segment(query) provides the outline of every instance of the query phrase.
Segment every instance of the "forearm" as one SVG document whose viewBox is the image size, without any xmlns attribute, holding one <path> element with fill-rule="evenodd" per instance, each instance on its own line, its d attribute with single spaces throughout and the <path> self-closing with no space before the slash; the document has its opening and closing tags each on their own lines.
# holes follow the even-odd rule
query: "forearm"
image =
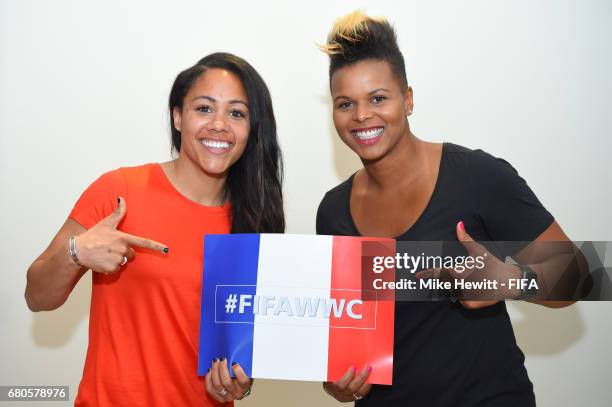
<svg viewBox="0 0 612 407">
<path fill-rule="evenodd" d="M 500 300 L 509 300 L 518 299 L 524 293 L 522 288 L 530 287 L 535 282 L 537 286 L 537 292 L 533 296 L 521 299 L 521 300 L 552 308 L 562 308 L 570 305 L 580 298 L 578 293 L 583 281 L 581 268 L 573 253 L 556 253 L 536 263 L 526 263 L 524 258 L 521 265 L 529 267 L 537 276 L 536 280 L 532 282 L 530 278 L 524 279 L 522 269 L 517 265 L 505 264 L 503 276 L 489 277 L 503 283 L 496 288 L 494 293 L 490 293 L 488 299 L 486 292 L 480 293 L 486 300 L 480 300 L 478 294 L 471 293 L 460 301 L 465 307 L 472 309 L 493 305 Z M 519 282 L 525 283 L 524 287 Z"/>
<path fill-rule="evenodd" d="M 70 236 L 82 233 L 86 229 L 69 219 L 60 230 L 49 246 L 32 264 L 27 272 L 27 283 L 25 291 L 25 299 L 30 310 L 34 311 L 51 310 L 59 307 L 64 303 L 81 276 L 85 273 L 86 269 L 75 263 L 70 256 L 68 248 L 68 240 Z"/>
<path fill-rule="evenodd" d="M 589 274 L 588 265 L 581 252 L 577 250 L 572 252 L 560 253 L 554 255 L 545 260 L 530 266 L 537 275 L 538 293 L 528 301 L 552 308 L 561 308 L 572 304 L 587 295 L 592 286 L 592 281 Z"/>
<path fill-rule="evenodd" d="M 65 254 L 59 251 L 49 258 L 45 259 L 37 259 L 30 267 L 27 273 L 27 284 L 25 294 L 26 301 L 30 310 L 35 311 L 53 310 L 59 307 L 65 302 L 73 288 L 84 273 L 84 270 L 69 258 L 67 245 Z"/>
</svg>

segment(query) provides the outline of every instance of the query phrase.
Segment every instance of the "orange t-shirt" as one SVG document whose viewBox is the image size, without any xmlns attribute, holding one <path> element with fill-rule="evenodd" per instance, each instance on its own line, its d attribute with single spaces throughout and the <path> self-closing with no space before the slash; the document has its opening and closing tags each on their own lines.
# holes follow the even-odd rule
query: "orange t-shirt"
<svg viewBox="0 0 612 407">
<path fill-rule="evenodd" d="M 104 174 L 83 193 L 69 216 L 86 228 L 90 228 L 108 215 L 116 208 L 118 195 L 125 199 L 127 212 L 118 229 L 127 233 L 155 240 L 168 246 L 168 255 L 136 248 L 136 257 L 115 274 L 105 275 L 94 271 L 89 326 L 89 343 L 83 374 L 74 406 L 208 406 L 217 404 L 206 392 L 204 378 L 197 375 L 197 364 L 202 276 L 203 236 L 209 233 L 230 233 L 230 217 L 229 204 L 222 207 L 207 207 L 191 201 L 179 193 L 168 180 L 159 164 L 149 164 L 138 167 L 122 168 Z"/>
</svg>

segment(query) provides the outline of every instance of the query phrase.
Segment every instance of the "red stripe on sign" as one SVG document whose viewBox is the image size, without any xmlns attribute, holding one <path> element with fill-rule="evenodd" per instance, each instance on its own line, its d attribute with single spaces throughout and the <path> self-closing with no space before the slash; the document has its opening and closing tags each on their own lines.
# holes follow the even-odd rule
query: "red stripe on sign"
<svg viewBox="0 0 612 407">
<path fill-rule="evenodd" d="M 362 242 L 376 242 L 375 255 L 386 256 L 395 256 L 396 248 L 394 239 L 349 237 L 333 236 L 331 286 L 330 298 L 334 299 L 336 307 L 331 311 L 330 318 L 327 381 L 338 381 L 352 365 L 359 371 L 367 366 L 372 366 L 372 371 L 367 382 L 378 384 L 392 384 L 393 354 L 394 307 L 394 298 L 385 292 L 385 301 L 363 300 L 362 283 Z M 378 293 L 370 292 L 364 298 L 376 298 Z M 394 270 L 387 270 L 385 274 L 387 278 L 394 275 Z M 368 245 L 368 256 L 372 256 L 372 246 Z"/>
</svg>

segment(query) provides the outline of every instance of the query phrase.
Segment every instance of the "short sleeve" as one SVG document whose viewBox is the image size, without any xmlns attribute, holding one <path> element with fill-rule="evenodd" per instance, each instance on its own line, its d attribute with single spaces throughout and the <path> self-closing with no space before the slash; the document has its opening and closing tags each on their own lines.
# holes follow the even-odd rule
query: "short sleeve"
<svg viewBox="0 0 612 407">
<path fill-rule="evenodd" d="M 472 158 L 469 162 L 469 175 L 476 207 L 475 210 L 489 236 L 496 241 L 533 241 L 553 223 L 554 218 L 543 206 L 527 183 L 507 161 L 493 156 L 481 150 L 476 150 L 471 153 Z"/>
<path fill-rule="evenodd" d="M 74 220 L 87 229 L 90 228 L 109 215 L 114 211 L 117 205 L 119 195 L 127 200 L 125 181 L 120 169 L 105 173 L 95 181 L 83 192 L 70 213 L 69 218 Z"/>
</svg>

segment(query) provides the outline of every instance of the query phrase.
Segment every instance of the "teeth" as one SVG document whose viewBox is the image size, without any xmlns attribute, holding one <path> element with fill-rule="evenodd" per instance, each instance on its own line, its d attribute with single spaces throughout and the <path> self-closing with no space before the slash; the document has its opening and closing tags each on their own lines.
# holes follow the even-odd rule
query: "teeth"
<svg viewBox="0 0 612 407">
<path fill-rule="evenodd" d="M 363 140 L 371 139 L 376 137 L 380 135 L 384 129 L 381 127 L 378 128 L 364 131 L 357 131 L 353 132 L 353 135 Z"/>
<path fill-rule="evenodd" d="M 229 142 L 221 141 L 215 141 L 205 139 L 201 141 L 202 144 L 208 147 L 221 149 L 224 148 L 229 148 L 231 144 Z"/>
</svg>

